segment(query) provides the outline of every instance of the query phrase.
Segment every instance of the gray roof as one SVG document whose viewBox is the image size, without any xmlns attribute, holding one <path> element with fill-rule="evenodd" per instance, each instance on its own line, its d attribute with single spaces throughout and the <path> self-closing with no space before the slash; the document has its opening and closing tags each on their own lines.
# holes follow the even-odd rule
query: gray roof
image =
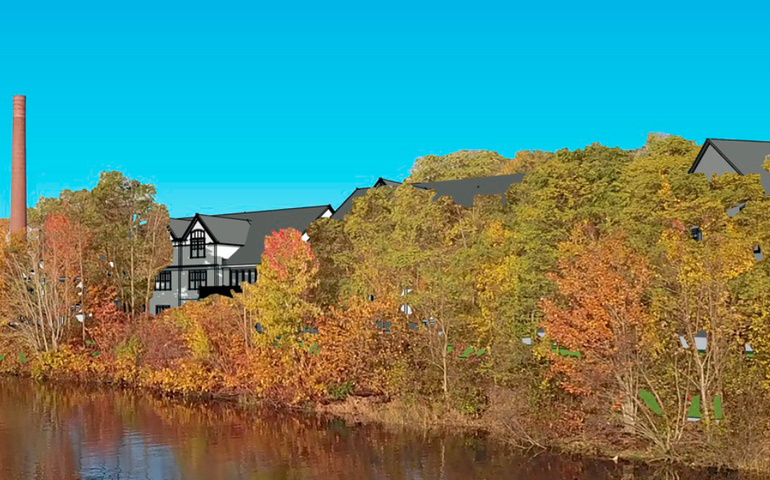
<svg viewBox="0 0 770 480">
<path fill-rule="evenodd" d="M 186 231 L 190 223 L 192 216 L 190 219 L 170 218 L 170 230 L 172 235 L 176 240 L 182 237 Z"/>
<path fill-rule="evenodd" d="M 332 216 L 332 218 L 336 219 L 340 219 L 344 217 L 352 208 L 354 199 L 362 197 L 366 194 L 370 187 L 363 188 L 356 188 L 352 194 L 340 205 Z"/>
<path fill-rule="evenodd" d="M 328 210 L 333 210 L 330 205 L 317 206 L 272 210 L 213 215 L 201 215 L 173 220 L 190 221 L 197 217 L 203 222 L 219 243 L 229 243 L 242 246 L 228 259 L 223 261 L 223 265 L 254 265 L 260 263 L 264 247 L 264 238 L 281 229 L 293 228 L 303 233 L 312 222 L 320 217 Z"/>
<path fill-rule="evenodd" d="M 510 186 L 515 183 L 521 183 L 524 174 L 512 174 L 505 175 L 470 178 L 444 181 L 417 183 L 412 184 L 414 187 L 437 191 L 433 201 L 444 196 L 451 196 L 455 203 L 468 207 L 472 206 L 476 195 L 503 195 L 503 202 L 505 193 Z"/>
<path fill-rule="evenodd" d="M 245 245 L 248 233 L 250 229 L 249 220 L 238 218 L 231 218 L 208 215 L 198 215 L 198 217 L 213 235 L 216 242 L 221 244 L 238 245 Z"/>
<path fill-rule="evenodd" d="M 375 181 L 374 187 L 385 186 L 397 186 L 401 185 L 401 182 L 394 181 L 385 179 L 380 177 L 376 183 Z"/>
<path fill-rule="evenodd" d="M 505 203 L 504 194 L 511 185 L 522 181 L 524 174 L 511 174 L 494 176 L 470 178 L 444 181 L 417 183 L 410 184 L 416 188 L 437 191 L 433 201 L 443 196 L 451 196 L 454 202 L 467 207 L 472 206 L 476 195 L 501 195 Z M 374 188 L 382 186 L 397 186 L 401 183 L 380 178 L 372 187 L 358 188 L 341 204 L 332 217 L 336 219 L 342 219 L 352 208 L 354 199 L 365 196 L 369 188 Z"/>
<path fill-rule="evenodd" d="M 690 170 L 690 173 L 694 172 L 708 146 L 712 145 L 717 151 L 738 173 L 743 175 L 754 174 L 759 174 L 761 178 L 761 182 L 766 192 L 770 191 L 770 174 L 762 168 L 766 156 L 770 155 L 770 141 L 764 141 L 732 140 L 726 139 L 714 139 L 708 138 L 704 144 L 697 158 Z"/>
<path fill-rule="evenodd" d="M 331 218 L 336 219 L 341 219 L 348 213 L 349 213 L 353 205 L 353 200 L 357 198 L 365 196 L 369 188 L 375 188 L 383 186 L 389 186 L 393 187 L 401 185 L 400 182 L 384 179 L 380 177 L 374 184 L 372 187 L 356 188 L 352 194 L 339 206 Z"/>
</svg>

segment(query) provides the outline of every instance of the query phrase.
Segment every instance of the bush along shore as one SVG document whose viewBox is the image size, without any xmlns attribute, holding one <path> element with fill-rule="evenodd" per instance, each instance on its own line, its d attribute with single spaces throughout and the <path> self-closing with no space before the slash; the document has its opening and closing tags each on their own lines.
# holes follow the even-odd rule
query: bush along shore
<svg viewBox="0 0 770 480">
<path fill-rule="evenodd" d="M 0 372 L 42 379 L 120 384 L 174 395 L 205 396 L 315 409 L 362 420 L 417 427 L 447 426 L 485 429 L 518 445 L 552 447 L 577 453 L 769 471 L 770 425 L 770 269 L 760 254 L 770 235 L 770 207 L 757 175 L 707 177 L 687 174 L 699 147 L 679 137 L 650 136 L 645 147 L 632 151 L 593 145 L 577 151 L 522 152 L 509 159 L 492 152 L 474 151 L 418 158 L 408 182 L 419 182 L 522 172 L 525 180 L 509 188 L 504 205 L 498 197 L 478 197 L 471 208 L 408 186 L 373 188 L 357 201 L 343 221 L 321 218 L 309 227 L 310 242 L 303 241 L 301 231 L 281 230 L 267 237 L 257 279 L 231 298 L 215 296 L 149 317 L 146 312 L 156 274 L 170 262 L 167 209 L 154 201 L 155 188 L 107 171 L 93 191 L 63 192 L 58 199 L 43 199 L 29 214 L 32 231 L 24 238 L 13 237 L 0 256 L 0 304 L 5 321 L 0 333 Z M 737 215 L 726 212 L 737 205 L 744 206 Z"/>
</svg>

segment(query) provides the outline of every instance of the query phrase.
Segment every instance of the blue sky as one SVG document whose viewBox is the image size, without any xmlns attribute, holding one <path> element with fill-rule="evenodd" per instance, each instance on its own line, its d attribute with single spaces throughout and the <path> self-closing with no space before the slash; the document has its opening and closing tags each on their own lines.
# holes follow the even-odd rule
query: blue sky
<svg viewBox="0 0 770 480">
<path fill-rule="evenodd" d="M 581 148 L 593 142 L 626 148 L 641 147 L 648 132 L 663 131 L 701 142 L 707 137 L 769 139 L 770 85 L 770 30 L 766 21 L 770 8 L 765 2 L 689 2 L 547 1 L 520 3 L 508 1 L 422 2 L 418 0 L 278 2 L 50 1 L 0 2 L 0 152 L 6 150 L 0 171 L 0 218 L 9 216 L 12 94 L 28 95 L 28 190 L 30 206 L 41 196 L 57 196 L 61 189 L 93 188 L 101 170 L 115 169 L 157 186 L 159 200 L 168 205 L 173 216 L 324 204 L 338 205 L 355 187 L 369 185 L 379 177 L 403 180 L 417 156 L 485 148 L 510 156 L 523 149 Z"/>
</svg>

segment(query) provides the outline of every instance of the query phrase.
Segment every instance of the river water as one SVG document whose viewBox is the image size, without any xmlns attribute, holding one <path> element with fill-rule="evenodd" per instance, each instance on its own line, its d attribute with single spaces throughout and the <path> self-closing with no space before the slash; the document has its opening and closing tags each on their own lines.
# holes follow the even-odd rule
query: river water
<svg viewBox="0 0 770 480">
<path fill-rule="evenodd" d="M 683 479 L 749 479 L 741 475 L 669 470 L 593 461 L 541 451 L 521 453 L 477 435 L 461 434 L 432 434 L 368 425 L 350 425 L 338 419 L 270 412 L 247 412 L 229 405 L 178 401 L 116 390 L 68 386 L 48 386 L 29 381 L 0 378 L 0 480 L 228 480 L 383 479 L 512 480 Z"/>
</svg>

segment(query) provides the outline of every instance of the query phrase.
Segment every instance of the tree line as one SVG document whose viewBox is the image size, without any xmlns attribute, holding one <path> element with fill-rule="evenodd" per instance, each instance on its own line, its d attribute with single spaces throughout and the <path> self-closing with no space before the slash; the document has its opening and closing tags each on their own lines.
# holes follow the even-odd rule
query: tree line
<svg viewBox="0 0 770 480">
<path fill-rule="evenodd" d="M 105 173 L 92 191 L 62 192 L 60 199 L 44 199 L 29 213 L 34 230 L 27 242 L 16 239 L 3 251 L 2 301 L 6 322 L 0 342 L 2 371 L 49 377 L 122 383 L 169 392 L 248 397 L 281 404 L 333 403 L 351 396 L 381 399 L 406 411 L 420 411 L 437 422 L 473 423 L 499 429 L 518 441 L 586 451 L 645 452 L 649 456 L 767 469 L 769 403 L 762 398 L 769 388 L 770 274 L 760 252 L 770 233 L 770 208 L 757 176 L 725 175 L 711 179 L 686 173 L 700 148 L 686 139 L 651 135 L 643 149 L 631 150 L 594 145 L 576 151 L 524 151 L 509 159 L 484 150 L 418 158 L 404 186 L 371 188 L 343 220 L 319 219 L 308 228 L 309 244 L 293 229 L 267 236 L 257 282 L 228 298 L 215 296 L 151 317 L 146 309 L 156 274 L 171 261 L 167 210 L 154 200 L 154 189 L 114 172 Z M 524 181 L 509 188 L 505 206 L 499 197 L 478 197 L 470 209 L 411 187 L 407 183 L 525 172 Z"/>
</svg>

